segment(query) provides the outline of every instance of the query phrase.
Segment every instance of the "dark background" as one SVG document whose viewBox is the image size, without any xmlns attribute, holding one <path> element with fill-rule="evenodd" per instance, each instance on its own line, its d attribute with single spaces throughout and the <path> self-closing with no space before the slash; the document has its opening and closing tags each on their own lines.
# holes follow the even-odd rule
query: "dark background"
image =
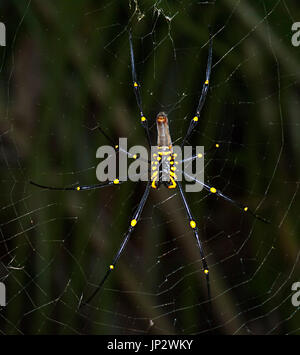
<svg viewBox="0 0 300 355">
<path fill-rule="evenodd" d="M 101 1 L 16 1 L 1 1 L 0 19 L 7 27 L 7 47 L 0 47 L 0 97 L 1 191 L 0 279 L 7 287 L 7 307 L 0 309 L 0 332 L 4 334 L 196 334 L 299 334 L 299 316 L 291 301 L 293 283 L 299 280 L 299 106 L 300 48 L 291 45 L 292 23 L 300 20 L 300 9 L 297 1 Z M 28 184 L 30 179 L 45 185 L 97 184 L 95 169 L 99 161 L 95 156 L 98 147 L 109 142 L 94 128 L 99 123 L 112 138 L 127 137 L 129 146 L 146 144 L 131 83 L 128 36 L 128 29 L 132 28 L 138 76 L 142 84 L 143 106 L 155 138 L 155 116 L 161 109 L 168 113 L 173 141 L 179 143 L 195 111 L 205 75 L 210 25 L 214 36 L 211 84 L 200 122 L 191 140 L 193 145 L 204 145 L 206 149 L 219 142 L 220 148 L 205 157 L 205 180 L 232 198 L 247 205 L 272 222 L 266 224 L 242 213 L 232 205 L 204 192 L 186 194 L 198 225 L 210 268 L 212 296 L 211 314 L 206 303 L 206 288 L 198 252 L 178 194 L 163 188 L 151 193 L 141 220 L 118 265 L 102 291 L 86 310 L 77 311 L 80 296 L 87 297 L 99 282 L 119 245 L 145 185 L 129 182 L 120 186 L 88 192 L 65 192 L 41 190 Z"/>
</svg>

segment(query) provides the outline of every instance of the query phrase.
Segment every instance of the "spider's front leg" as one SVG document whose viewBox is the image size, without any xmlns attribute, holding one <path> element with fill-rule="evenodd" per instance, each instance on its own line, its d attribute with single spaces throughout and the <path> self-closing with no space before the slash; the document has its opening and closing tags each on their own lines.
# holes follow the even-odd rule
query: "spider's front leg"
<svg viewBox="0 0 300 355">
<path fill-rule="evenodd" d="M 209 51 L 207 64 L 206 73 L 206 78 L 202 88 L 202 92 L 200 97 L 195 116 L 191 119 L 189 127 L 187 132 L 182 142 L 181 147 L 183 147 L 188 139 L 189 139 L 198 122 L 199 121 L 201 112 L 205 102 L 209 87 L 212 63 L 212 36 L 210 33 L 209 46 Z"/>
</svg>

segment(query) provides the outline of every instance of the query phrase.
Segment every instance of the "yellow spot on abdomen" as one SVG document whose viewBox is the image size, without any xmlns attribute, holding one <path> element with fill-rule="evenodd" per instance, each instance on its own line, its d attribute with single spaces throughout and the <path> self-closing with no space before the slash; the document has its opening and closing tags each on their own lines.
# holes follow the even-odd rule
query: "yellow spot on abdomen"
<svg viewBox="0 0 300 355">
<path fill-rule="evenodd" d="M 146 121 L 146 117 L 144 116 L 142 116 L 141 119 L 142 122 Z"/>
</svg>

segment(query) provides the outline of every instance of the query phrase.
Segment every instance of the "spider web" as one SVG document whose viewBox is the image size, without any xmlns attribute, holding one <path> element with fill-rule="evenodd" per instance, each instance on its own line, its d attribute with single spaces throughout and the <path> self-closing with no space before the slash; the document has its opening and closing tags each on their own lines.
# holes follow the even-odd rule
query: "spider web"
<svg viewBox="0 0 300 355">
<path fill-rule="evenodd" d="M 8 304 L 0 309 L 0 333 L 8 334 L 299 334 L 298 308 L 291 303 L 293 283 L 299 281 L 299 179 L 300 129 L 298 120 L 299 104 L 298 96 L 300 72 L 298 66 L 299 50 L 291 44 L 291 28 L 300 6 L 279 0 L 251 2 L 241 0 L 207 1 L 109 1 L 43 2 L 33 0 L 1 2 L 1 20 L 7 29 L 7 47 L 1 47 L 1 102 L 1 204 L 0 281 L 6 285 Z M 159 111 L 167 111 L 173 142 L 179 144 L 195 111 L 204 78 L 208 51 L 209 25 L 213 35 L 213 64 L 210 88 L 198 127 L 190 140 L 192 145 L 204 145 L 206 149 L 217 143 L 221 146 L 205 156 L 205 181 L 237 201 L 247 205 L 272 223 L 265 224 L 206 191 L 185 194 L 198 225 L 210 272 L 212 303 L 210 310 L 200 256 L 178 192 L 162 188 L 151 192 L 141 219 L 115 269 L 101 291 L 88 307 L 79 310 L 79 303 L 94 291 L 119 247 L 133 212 L 142 196 L 145 183 L 128 183 L 99 190 L 84 192 L 42 190 L 29 185 L 29 180 L 55 186 L 96 183 L 95 169 L 99 161 L 95 156 L 98 147 L 109 143 L 95 128 L 99 123 L 112 138 L 127 137 L 129 146 L 146 144 L 131 83 L 128 37 L 128 29 L 132 28 L 138 77 L 142 84 L 143 108 L 150 122 L 151 132 L 155 135 L 154 118 Z"/>
</svg>

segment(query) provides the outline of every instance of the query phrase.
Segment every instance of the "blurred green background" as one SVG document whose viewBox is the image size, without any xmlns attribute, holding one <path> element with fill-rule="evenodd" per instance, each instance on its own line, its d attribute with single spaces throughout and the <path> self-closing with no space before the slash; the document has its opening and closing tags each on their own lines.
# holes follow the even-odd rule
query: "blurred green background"
<svg viewBox="0 0 300 355">
<path fill-rule="evenodd" d="M 243 334 L 299 334 L 299 314 L 291 302 L 293 282 L 299 281 L 299 169 L 300 143 L 299 108 L 300 48 L 291 44 L 291 25 L 300 19 L 300 4 L 295 1 L 121 1 L 16 1 L 0 1 L 0 21 L 6 24 L 7 47 L 0 47 L 1 210 L 0 279 L 7 287 L 7 306 L 0 310 L 0 332 L 4 334 Z M 146 184 L 129 182 L 117 187 L 81 193 L 41 190 L 28 184 L 30 179 L 45 185 L 66 186 L 76 183 L 96 184 L 96 148 L 109 142 L 94 128 L 99 123 L 112 138 L 127 137 L 129 146 L 146 143 L 131 83 L 128 36 L 128 29 L 132 28 L 138 76 L 142 84 L 143 106 L 155 138 L 155 116 L 161 109 L 168 113 L 173 141 L 179 143 L 195 111 L 205 74 L 210 26 L 213 34 L 213 65 L 210 89 L 199 125 L 190 142 L 208 148 L 218 142 L 221 148 L 205 157 L 205 181 L 272 221 L 267 225 L 243 214 L 233 206 L 205 192 L 186 194 L 198 224 L 210 268 L 212 299 L 212 311 L 207 308 L 205 282 L 197 249 L 178 194 L 163 188 L 151 192 L 141 220 L 118 265 L 101 292 L 85 310 L 77 310 L 80 299 L 89 295 L 100 280 L 119 245 Z"/>
</svg>

